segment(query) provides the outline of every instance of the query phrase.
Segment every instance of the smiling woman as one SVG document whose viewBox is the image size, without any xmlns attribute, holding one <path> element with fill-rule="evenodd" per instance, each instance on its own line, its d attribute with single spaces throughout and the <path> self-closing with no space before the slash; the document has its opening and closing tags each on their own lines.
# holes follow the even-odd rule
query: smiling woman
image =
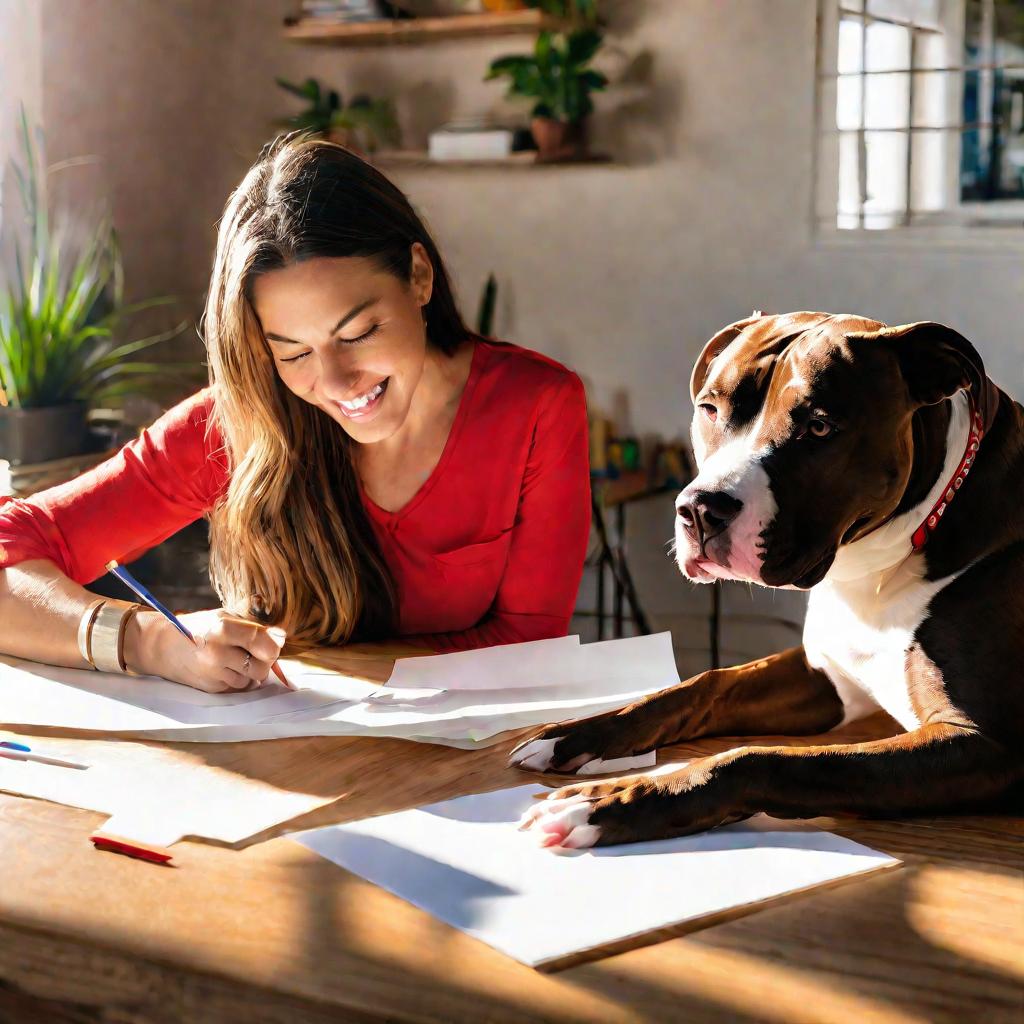
<svg viewBox="0 0 1024 1024">
<path fill-rule="evenodd" d="M 464 648 L 564 635 L 578 587 L 590 522 L 585 397 L 578 376 L 536 352 L 471 334 L 460 317 L 442 258 L 405 196 L 378 171 L 340 146 L 291 136 L 268 147 L 232 196 L 222 219 L 203 327 L 210 363 L 210 387 L 172 409 L 115 457 L 72 483 L 0 507 L 0 652 L 81 667 L 90 663 L 89 628 L 95 600 L 81 585 L 99 576 L 110 559 L 126 561 L 203 514 L 211 521 L 211 574 L 224 608 L 181 617 L 202 642 L 195 648 L 158 615 L 124 608 L 118 631 L 118 659 L 126 670 L 157 674 L 208 690 L 242 688 L 263 682 L 286 636 L 297 646 L 393 636 L 416 637 L 435 649 Z"/>
</svg>

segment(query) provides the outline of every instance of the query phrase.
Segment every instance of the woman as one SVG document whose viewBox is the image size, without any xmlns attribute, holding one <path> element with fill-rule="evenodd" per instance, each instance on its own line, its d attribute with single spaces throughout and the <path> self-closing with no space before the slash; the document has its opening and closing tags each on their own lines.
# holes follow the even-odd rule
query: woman
<svg viewBox="0 0 1024 1024">
<path fill-rule="evenodd" d="M 415 638 L 440 651 L 565 635 L 579 582 L 590 521 L 585 398 L 578 376 L 537 353 L 473 335 L 461 320 L 441 256 L 403 193 L 372 167 L 336 144 L 289 136 L 266 149 L 229 201 L 222 219 L 203 325 L 211 386 L 172 409 L 117 455 L 84 476 L 25 500 L 0 503 L 0 652 L 78 668 L 88 667 L 96 599 L 80 585 L 101 576 L 108 560 L 128 561 L 202 515 L 211 522 L 211 577 L 224 607 L 180 617 L 200 641 L 193 646 L 161 616 L 126 604 L 100 610 L 120 640 L 116 661 L 125 671 L 158 675 L 212 692 L 260 685 L 287 638 L 295 647 L 399 636 Z"/>
</svg>

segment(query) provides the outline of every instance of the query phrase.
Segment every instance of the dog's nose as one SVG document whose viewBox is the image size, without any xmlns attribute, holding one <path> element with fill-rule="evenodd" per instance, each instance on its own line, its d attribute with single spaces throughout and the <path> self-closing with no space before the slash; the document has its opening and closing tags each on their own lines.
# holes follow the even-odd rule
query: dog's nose
<svg viewBox="0 0 1024 1024">
<path fill-rule="evenodd" d="M 724 532 L 732 521 L 738 516 L 743 506 L 742 501 L 725 492 L 697 491 L 689 495 L 683 494 L 677 505 L 677 513 L 685 530 L 696 538 L 702 546 L 708 540 Z"/>
</svg>

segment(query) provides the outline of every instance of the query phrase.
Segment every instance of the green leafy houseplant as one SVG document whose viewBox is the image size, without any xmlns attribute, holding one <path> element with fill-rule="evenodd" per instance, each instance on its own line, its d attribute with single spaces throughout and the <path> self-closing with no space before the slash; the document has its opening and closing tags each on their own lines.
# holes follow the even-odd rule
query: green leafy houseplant
<svg viewBox="0 0 1024 1024">
<path fill-rule="evenodd" d="M 559 37 L 546 31 L 539 34 L 532 54 L 502 57 L 492 62 L 485 80 L 504 78 L 511 80 L 507 96 L 532 99 L 532 127 L 541 160 L 570 159 L 584 151 L 583 123 L 593 109 L 592 93 L 605 89 L 608 83 L 606 76 L 589 65 L 603 42 L 602 34 L 594 28 L 583 28 Z"/>
<path fill-rule="evenodd" d="M 142 310 L 174 301 L 170 298 L 156 298 L 130 305 L 123 303 L 123 269 L 117 236 L 107 215 L 98 215 L 92 222 L 73 224 L 67 219 L 54 221 L 49 206 L 46 171 L 42 169 L 23 110 L 22 129 L 25 163 L 13 167 L 24 216 L 21 233 L 15 225 L 8 243 L 10 269 L 0 272 L 0 456 L 12 462 L 35 462 L 76 454 L 88 446 L 84 415 L 89 405 L 107 402 L 129 394 L 161 396 L 183 369 L 189 378 L 197 378 L 201 367 L 197 362 L 175 363 L 141 361 L 138 354 L 182 334 L 184 323 L 168 331 L 126 342 L 120 340 L 126 319 Z"/>
<path fill-rule="evenodd" d="M 383 98 L 375 100 L 364 94 L 356 95 L 346 106 L 338 90 L 325 90 L 315 78 L 308 78 L 300 85 L 278 77 L 275 82 L 284 90 L 308 102 L 307 109 L 276 123 L 296 129 L 305 128 L 355 150 L 370 153 L 376 151 L 382 144 L 397 145 L 399 132 L 393 104 L 390 99 Z"/>
</svg>

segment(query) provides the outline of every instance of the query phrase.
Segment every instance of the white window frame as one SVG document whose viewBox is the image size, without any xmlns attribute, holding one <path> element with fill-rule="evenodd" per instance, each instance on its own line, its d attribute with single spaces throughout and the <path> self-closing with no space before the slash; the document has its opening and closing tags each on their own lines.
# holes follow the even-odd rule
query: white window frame
<svg viewBox="0 0 1024 1024">
<path fill-rule="evenodd" d="M 870 244 L 874 247 L 936 246 L 947 247 L 1001 247 L 1024 250 L 1024 199 L 987 202 L 960 200 L 961 123 L 963 114 L 963 55 L 966 8 L 964 0 L 943 0 L 940 28 L 947 42 L 947 53 L 956 56 L 954 64 L 947 60 L 943 69 L 899 69 L 910 74 L 910 80 L 923 71 L 945 71 L 957 84 L 947 91 L 945 124 L 940 126 L 947 141 L 944 147 L 946 207 L 937 217 L 937 222 L 929 225 L 925 215 L 915 213 L 915 223 L 876 228 L 838 226 L 840 133 L 836 121 L 836 102 L 838 86 L 838 36 L 842 5 L 839 0 L 818 0 L 815 86 L 813 187 L 810 208 L 813 234 L 819 243 L 842 246 Z M 907 126 L 908 152 L 913 129 Z M 908 159 L 908 194 L 911 165 Z"/>
</svg>

